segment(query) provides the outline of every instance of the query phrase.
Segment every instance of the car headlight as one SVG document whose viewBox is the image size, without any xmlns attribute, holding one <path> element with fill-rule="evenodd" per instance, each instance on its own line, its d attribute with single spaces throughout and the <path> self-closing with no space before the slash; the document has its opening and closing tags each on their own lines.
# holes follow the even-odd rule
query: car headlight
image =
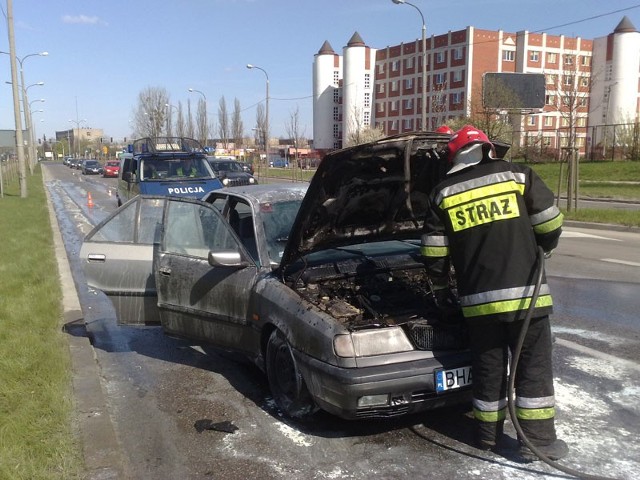
<svg viewBox="0 0 640 480">
<path fill-rule="evenodd" d="M 251 184 L 255 183 L 255 178 L 251 177 L 249 179 L 249 183 Z"/>
<path fill-rule="evenodd" d="M 376 355 L 389 354 L 410 351 L 414 349 L 404 332 L 400 327 L 390 327 L 388 328 L 358 331 L 347 334 L 339 334 L 334 337 L 334 349 L 337 356 L 344 357 L 362 357 Z"/>
<path fill-rule="evenodd" d="M 228 178 L 224 178 L 222 181 L 222 183 L 225 187 L 226 186 L 229 184 L 229 180 Z"/>
</svg>

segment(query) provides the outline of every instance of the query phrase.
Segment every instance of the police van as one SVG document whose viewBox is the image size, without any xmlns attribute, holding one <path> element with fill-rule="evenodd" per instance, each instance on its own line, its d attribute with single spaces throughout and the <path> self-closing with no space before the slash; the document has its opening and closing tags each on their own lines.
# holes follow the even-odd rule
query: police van
<svg viewBox="0 0 640 480">
<path fill-rule="evenodd" d="M 138 194 L 144 194 L 191 197 L 199 198 L 207 192 L 224 187 L 221 181 L 216 177 L 207 160 L 206 154 L 202 146 L 195 139 L 180 137 L 146 137 L 134 141 L 128 148 L 128 153 L 121 155 L 121 160 L 116 195 L 119 206 Z"/>
</svg>

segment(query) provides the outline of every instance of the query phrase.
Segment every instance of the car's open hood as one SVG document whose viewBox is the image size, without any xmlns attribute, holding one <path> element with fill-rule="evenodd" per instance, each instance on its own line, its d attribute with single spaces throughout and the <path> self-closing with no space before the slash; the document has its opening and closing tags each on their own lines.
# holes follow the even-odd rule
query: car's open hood
<svg viewBox="0 0 640 480">
<path fill-rule="evenodd" d="M 324 157 L 311 181 L 289 236 L 289 240 L 283 254 L 281 266 L 285 267 L 301 256 L 319 250 L 368 242 L 396 239 L 419 239 L 421 232 L 429 193 L 446 172 L 447 166 L 443 156 L 449 135 L 426 132 L 399 135 L 379 140 L 375 142 L 332 152 Z"/>
</svg>

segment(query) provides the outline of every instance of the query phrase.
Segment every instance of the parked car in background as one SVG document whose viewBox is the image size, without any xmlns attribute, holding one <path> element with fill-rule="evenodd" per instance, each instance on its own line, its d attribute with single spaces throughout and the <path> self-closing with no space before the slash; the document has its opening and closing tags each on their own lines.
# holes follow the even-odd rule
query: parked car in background
<svg viewBox="0 0 640 480">
<path fill-rule="evenodd" d="M 103 170 L 103 177 L 117 177 L 120 169 L 120 160 L 108 160 L 105 164 Z"/>
<path fill-rule="evenodd" d="M 96 160 L 86 159 L 82 161 L 80 168 L 83 175 L 94 174 L 98 175 L 103 173 L 103 168 L 101 164 Z"/>
<path fill-rule="evenodd" d="M 270 167 L 281 168 L 287 168 L 289 165 L 288 159 L 284 157 L 275 156 L 271 156 L 270 158 L 269 156 L 269 165 Z"/>
<path fill-rule="evenodd" d="M 65 156 L 63 161 L 63 165 L 68 166 L 69 166 L 71 162 L 73 159 L 73 157 L 69 156 Z"/>
<path fill-rule="evenodd" d="M 258 183 L 251 173 L 247 172 L 242 163 L 235 160 L 216 159 L 215 157 L 208 157 L 208 161 L 216 175 L 225 187 L 245 185 L 254 185 Z"/>
<path fill-rule="evenodd" d="M 444 174 L 446 140 L 439 134 L 417 133 L 392 137 L 328 154 L 309 184 L 271 184 L 225 188 L 208 192 L 202 199 L 138 195 L 89 232 L 79 252 L 88 285 L 111 296 L 120 324 L 160 322 L 165 333 L 205 345 L 242 353 L 265 372 L 271 392 L 279 409 L 288 417 L 301 418 L 313 414 L 318 408 L 347 419 L 397 416 L 470 401 L 471 371 L 465 323 L 458 308 L 438 306 L 420 255 L 420 239 L 430 191 Z"/>
<path fill-rule="evenodd" d="M 72 159 L 72 160 L 69 165 L 71 168 L 76 169 L 80 169 L 81 167 L 81 165 L 84 160 L 85 159 L 81 159 L 77 158 L 76 159 Z"/>
</svg>

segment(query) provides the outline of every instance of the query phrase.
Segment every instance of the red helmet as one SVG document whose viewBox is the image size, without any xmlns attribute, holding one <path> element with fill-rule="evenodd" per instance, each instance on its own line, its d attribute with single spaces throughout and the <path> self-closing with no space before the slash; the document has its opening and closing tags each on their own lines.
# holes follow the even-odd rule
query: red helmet
<svg viewBox="0 0 640 480">
<path fill-rule="evenodd" d="M 456 163 L 455 158 L 462 150 L 475 144 L 487 144 L 493 148 L 493 146 L 486 134 L 482 131 L 471 125 L 466 125 L 453 134 L 452 138 L 448 141 L 448 160 L 452 163 Z"/>
<path fill-rule="evenodd" d="M 442 125 L 435 130 L 436 133 L 442 133 L 451 135 L 454 133 L 453 131 L 450 127 L 446 125 Z"/>
</svg>

